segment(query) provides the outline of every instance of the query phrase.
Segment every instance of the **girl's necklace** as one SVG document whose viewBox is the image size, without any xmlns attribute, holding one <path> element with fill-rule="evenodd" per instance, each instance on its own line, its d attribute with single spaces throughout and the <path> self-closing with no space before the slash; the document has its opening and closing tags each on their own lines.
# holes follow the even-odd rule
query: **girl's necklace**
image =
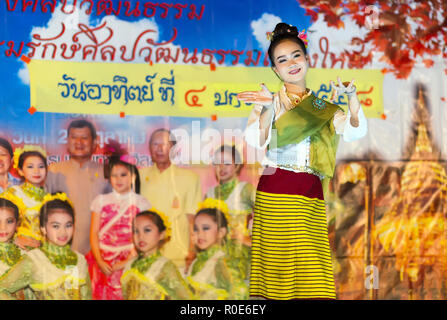
<svg viewBox="0 0 447 320">
<path fill-rule="evenodd" d="M 222 250 L 220 246 L 216 244 L 205 250 L 198 253 L 194 264 L 192 270 L 191 275 L 195 275 L 196 273 L 202 269 L 205 264 L 217 251 Z"/>
<path fill-rule="evenodd" d="M 17 262 L 21 257 L 21 252 L 19 248 L 13 243 L 12 242 L 8 242 L 6 243 L 0 243 L 0 261 L 1 261 L 5 263 L 10 267 L 17 263 Z"/>
<path fill-rule="evenodd" d="M 50 262 L 58 268 L 64 270 L 68 266 L 73 266 L 77 264 L 77 255 L 71 250 L 69 245 L 62 246 L 58 246 L 53 244 L 46 241 L 40 248 L 40 249 L 46 256 L 50 261 Z"/>
<path fill-rule="evenodd" d="M 140 255 L 140 257 L 132 263 L 131 268 L 138 270 L 141 274 L 145 274 L 154 261 L 156 261 L 161 255 L 159 251 L 156 251 L 155 253 L 147 257 Z"/>
<path fill-rule="evenodd" d="M 40 187 L 37 187 L 31 184 L 32 183 L 25 182 L 22 186 L 22 190 L 30 197 L 34 199 L 39 202 L 41 202 L 42 201 L 45 194 L 44 188 Z"/>
<path fill-rule="evenodd" d="M 304 92 L 297 94 L 293 93 L 289 93 L 286 89 L 287 98 L 288 97 L 292 103 L 293 107 L 294 107 L 300 103 L 306 98 L 310 95 L 311 92 L 310 89 L 306 89 Z"/>
</svg>

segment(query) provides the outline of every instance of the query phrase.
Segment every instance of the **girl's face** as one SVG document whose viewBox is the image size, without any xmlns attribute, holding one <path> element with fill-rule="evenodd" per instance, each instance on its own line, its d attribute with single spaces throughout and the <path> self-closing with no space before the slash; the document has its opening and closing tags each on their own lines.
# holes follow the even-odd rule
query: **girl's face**
<svg viewBox="0 0 447 320">
<path fill-rule="evenodd" d="M 14 236 L 16 229 L 17 224 L 17 220 L 15 218 L 14 213 L 12 209 L 3 207 L 4 208 L 0 208 L 0 242 L 7 242 Z"/>
<path fill-rule="evenodd" d="M 274 65 L 273 69 L 282 80 L 287 83 L 296 84 L 302 86 L 305 84 L 305 76 L 308 69 L 307 58 L 302 49 L 296 42 L 289 40 L 285 40 L 278 44 L 274 50 L 273 54 L 274 58 Z"/>
<path fill-rule="evenodd" d="M 45 235 L 47 240 L 53 244 L 60 246 L 64 246 L 68 244 L 72 238 L 74 230 L 73 220 L 70 214 L 63 210 L 54 210 L 49 214 L 47 223 L 44 228 L 41 228 L 42 233 Z"/>
<path fill-rule="evenodd" d="M 154 253 L 157 249 L 161 240 L 165 238 L 165 231 L 160 232 L 156 224 L 149 218 L 145 216 L 138 216 L 135 220 L 133 234 L 133 238 L 135 246 L 139 252 L 141 252 L 146 256 Z"/>
<path fill-rule="evenodd" d="M 0 148 L 0 175 L 8 174 L 7 173 L 11 165 L 12 160 L 10 155 L 8 151 L 5 148 L 1 147 Z"/>
<path fill-rule="evenodd" d="M 215 170 L 216 178 L 220 184 L 226 183 L 232 179 L 237 176 L 237 172 L 239 168 L 240 164 L 235 164 L 233 160 L 232 156 L 230 152 L 223 152 L 219 153 L 215 159 L 215 164 L 214 166 Z"/>
<path fill-rule="evenodd" d="M 202 250 L 206 250 L 215 244 L 219 244 L 226 234 L 226 228 L 222 228 L 218 229 L 218 225 L 213 219 L 213 218 L 206 214 L 201 214 L 196 217 L 194 223 L 194 240 L 197 247 Z"/>
<path fill-rule="evenodd" d="M 116 192 L 120 194 L 124 194 L 130 191 L 134 182 L 136 176 L 132 176 L 129 170 L 125 166 L 121 165 L 116 165 L 112 168 L 110 178 L 110 182 L 113 188 Z"/>
<path fill-rule="evenodd" d="M 23 167 L 18 169 L 19 174 L 24 177 L 26 181 L 36 186 L 42 186 L 45 180 L 47 172 L 45 164 L 41 158 L 37 156 L 28 156 L 23 163 Z"/>
</svg>

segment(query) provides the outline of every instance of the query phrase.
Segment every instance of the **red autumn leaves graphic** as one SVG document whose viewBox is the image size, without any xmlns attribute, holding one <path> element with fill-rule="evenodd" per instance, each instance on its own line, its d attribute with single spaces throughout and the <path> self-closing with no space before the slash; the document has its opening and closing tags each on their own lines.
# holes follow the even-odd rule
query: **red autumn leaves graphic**
<svg viewBox="0 0 447 320">
<path fill-rule="evenodd" d="M 351 18 L 359 27 L 365 27 L 368 19 L 372 19 L 373 15 L 378 13 L 378 21 L 377 28 L 371 28 L 364 38 L 353 37 L 352 44 L 369 44 L 373 50 L 357 55 L 350 52 L 345 52 L 351 57 L 356 57 L 352 67 L 361 68 L 372 62 L 373 55 L 371 51 L 376 51 L 384 53 L 380 60 L 388 64 L 388 67 L 383 69 L 383 73 L 393 73 L 397 78 L 404 79 L 408 77 L 419 58 L 428 69 L 434 65 L 433 57 L 442 54 L 443 59 L 447 59 L 447 2 L 443 0 L 413 1 L 410 5 L 405 1 L 376 0 L 372 1 L 336 0 L 299 0 L 300 5 L 306 10 L 306 15 L 310 16 L 314 23 L 318 18 L 318 14 L 322 14 L 328 26 L 339 29 L 344 27 L 343 18 Z M 447 67 L 444 72 L 447 74 Z"/>
</svg>

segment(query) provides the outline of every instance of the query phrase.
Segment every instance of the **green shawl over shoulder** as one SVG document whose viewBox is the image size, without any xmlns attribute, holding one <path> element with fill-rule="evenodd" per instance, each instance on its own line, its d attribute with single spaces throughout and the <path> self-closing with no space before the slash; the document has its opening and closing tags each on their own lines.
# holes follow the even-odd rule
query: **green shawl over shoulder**
<svg viewBox="0 0 447 320">
<path fill-rule="evenodd" d="M 342 109 L 336 105 L 318 98 L 312 93 L 292 109 L 288 111 L 272 124 L 272 129 L 276 129 L 276 142 L 273 138 L 269 144 L 269 148 L 276 148 L 285 146 L 291 144 L 298 144 L 306 138 L 311 136 L 310 157 L 310 162 L 309 167 L 325 176 L 327 178 L 332 178 L 335 167 L 335 160 L 339 137 L 335 132 L 335 128 L 333 124 L 333 119 L 335 112 Z"/>
</svg>

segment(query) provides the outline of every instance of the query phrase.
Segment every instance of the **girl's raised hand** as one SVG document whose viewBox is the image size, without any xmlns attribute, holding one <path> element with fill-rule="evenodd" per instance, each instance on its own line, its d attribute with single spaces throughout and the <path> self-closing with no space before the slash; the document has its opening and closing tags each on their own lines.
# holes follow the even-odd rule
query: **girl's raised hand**
<svg viewBox="0 0 447 320">
<path fill-rule="evenodd" d="M 335 85 L 333 81 L 331 81 L 331 85 L 334 90 L 333 96 L 330 100 L 335 101 L 340 94 L 346 94 L 348 97 L 348 106 L 351 113 L 351 117 L 350 122 L 353 127 L 359 127 L 359 122 L 358 113 L 360 109 L 360 103 L 358 100 L 356 93 L 356 88 L 354 84 L 354 78 L 348 83 L 342 83 L 340 77 L 337 77 L 338 81 L 338 85 Z"/>
<path fill-rule="evenodd" d="M 342 83 L 342 82 L 339 76 L 338 78 L 337 76 L 338 84 L 337 86 L 332 80 L 330 82 L 331 86 L 334 91 L 333 95 L 331 100 L 334 101 L 339 95 L 343 94 L 347 94 L 348 96 L 353 95 L 356 91 L 356 87 L 354 84 L 355 79 L 352 79 L 351 82 L 347 83 L 347 82 Z"/>
<path fill-rule="evenodd" d="M 252 103 L 265 106 L 269 106 L 272 105 L 273 101 L 273 96 L 269 89 L 263 84 L 261 84 L 261 90 L 259 91 L 245 91 L 238 94 L 237 97 L 238 99 L 247 103 Z"/>
</svg>

